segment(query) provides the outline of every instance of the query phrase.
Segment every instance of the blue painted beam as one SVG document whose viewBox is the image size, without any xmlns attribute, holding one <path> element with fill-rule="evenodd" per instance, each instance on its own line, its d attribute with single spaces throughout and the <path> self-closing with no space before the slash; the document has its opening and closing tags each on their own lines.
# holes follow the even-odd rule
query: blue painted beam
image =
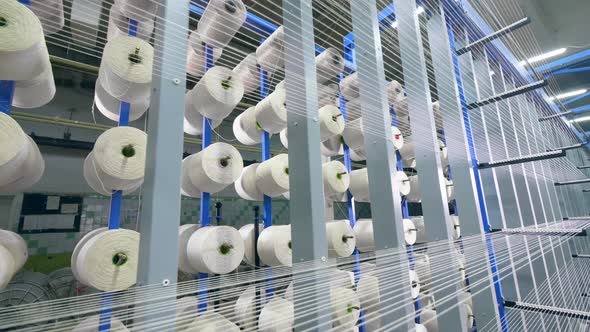
<svg viewBox="0 0 590 332">
<path fill-rule="evenodd" d="M 588 92 L 568 100 L 562 103 L 564 105 L 568 105 L 576 102 L 589 96 L 590 96 L 590 92 Z"/>
<path fill-rule="evenodd" d="M 572 74 L 586 72 L 590 72 L 590 67 L 578 67 L 580 68 L 576 68 L 564 69 L 558 70 L 552 73 L 555 76 L 559 75 Z"/>
<path fill-rule="evenodd" d="M 551 72 L 573 66 L 590 59 L 590 49 L 588 49 L 571 55 L 537 67 L 534 69 L 538 72 Z"/>
<path fill-rule="evenodd" d="M 571 112 L 578 113 L 588 111 L 590 111 L 590 104 L 589 104 L 587 105 L 586 105 L 572 109 L 568 110 Z"/>
</svg>

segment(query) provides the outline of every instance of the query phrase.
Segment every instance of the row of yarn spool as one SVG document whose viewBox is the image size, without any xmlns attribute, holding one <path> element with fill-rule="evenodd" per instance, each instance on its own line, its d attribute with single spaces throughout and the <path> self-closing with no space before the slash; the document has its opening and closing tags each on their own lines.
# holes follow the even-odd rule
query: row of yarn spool
<svg viewBox="0 0 590 332">
<path fill-rule="evenodd" d="M 28 258 L 28 250 L 27 245 L 23 238 L 18 234 L 11 231 L 0 229 L 0 290 L 5 288 L 9 283 L 13 277 L 25 264 Z"/>
<path fill-rule="evenodd" d="M 0 0 L 0 40 L 4 41 L 0 45 L 0 80 L 15 81 L 15 88 L 11 106 L 22 108 L 38 108 L 48 103 L 53 99 L 56 90 L 49 55 L 45 41 L 44 28 L 39 18 L 33 11 L 26 6 L 14 0 Z"/>
</svg>

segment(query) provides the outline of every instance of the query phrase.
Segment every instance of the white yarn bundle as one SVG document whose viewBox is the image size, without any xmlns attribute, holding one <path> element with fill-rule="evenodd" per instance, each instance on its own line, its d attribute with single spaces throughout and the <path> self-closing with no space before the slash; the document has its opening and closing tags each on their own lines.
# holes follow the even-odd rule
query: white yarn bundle
<svg viewBox="0 0 590 332">
<path fill-rule="evenodd" d="M 345 127 L 345 123 L 339 108 L 333 105 L 327 105 L 322 107 L 318 111 L 319 116 L 320 134 L 320 139 L 322 142 L 332 137 L 339 135 L 343 133 Z"/>
<path fill-rule="evenodd" d="M 256 57 L 256 53 L 249 53 L 233 70 L 233 72 L 238 75 L 241 79 L 244 86 L 245 93 L 250 93 L 257 89 L 260 85 L 260 75 L 257 61 Z"/>
<path fill-rule="evenodd" d="M 82 241 L 77 244 L 77 247 L 82 245 L 78 252 L 75 267 L 77 271 L 77 275 L 82 283 L 103 291 L 111 291 L 127 289 L 136 283 L 137 265 L 139 254 L 139 241 L 140 237 L 138 232 L 132 230 L 120 229 L 115 230 L 107 230 L 95 233 L 86 241 Z"/>
<path fill-rule="evenodd" d="M 399 101 L 404 97 L 404 93 L 402 85 L 398 82 L 394 80 L 387 84 L 387 93 L 389 105 Z"/>
<path fill-rule="evenodd" d="M 187 224 L 179 226 L 178 236 L 179 240 L 178 245 L 178 269 L 183 272 L 193 275 L 197 274 L 199 271 L 192 267 L 189 260 L 187 252 L 187 245 L 189 240 L 193 234 L 199 229 L 200 225 L 196 224 Z"/>
<path fill-rule="evenodd" d="M 405 141 L 404 142 L 404 137 L 401 131 L 396 126 L 392 126 L 391 128 L 393 137 L 393 143 L 394 147 L 396 150 L 400 150 L 403 148 Z"/>
<path fill-rule="evenodd" d="M 143 183 L 145 166 L 145 162 L 147 139 L 146 133 L 138 129 L 131 127 L 116 127 L 108 130 L 101 134 L 96 141 L 92 154 L 94 165 L 94 170 L 103 187 L 108 191 L 117 190 L 130 190 L 135 189 Z"/>
<path fill-rule="evenodd" d="M 361 102 L 360 98 L 356 98 L 349 101 L 345 104 L 347 116 L 347 120 L 348 122 L 353 121 L 360 118 L 362 115 L 361 106 Z"/>
<path fill-rule="evenodd" d="M 87 318 L 82 321 L 75 327 L 70 331 L 75 332 L 96 332 L 100 330 L 101 324 L 101 315 L 95 315 Z M 123 323 L 117 318 L 110 316 L 110 326 L 109 331 L 118 332 L 124 332 L 129 331 Z"/>
<path fill-rule="evenodd" d="M 265 71 L 273 72 L 284 67 L 284 26 L 280 26 L 256 49 L 256 57 L 259 65 L 261 65 Z M 277 90 L 276 86 L 274 90 Z"/>
<path fill-rule="evenodd" d="M 291 225 L 273 225 L 263 230 L 259 236 L 257 245 L 258 249 L 258 254 L 262 263 L 272 267 L 277 266 L 292 266 L 291 230 Z"/>
<path fill-rule="evenodd" d="M 121 2 L 120 0 L 114 3 L 110 10 L 109 15 L 107 35 L 107 42 L 119 36 L 127 36 L 129 29 L 129 18 L 123 14 Z M 146 17 L 142 20 L 137 22 L 137 30 L 136 37 L 137 37 L 149 42 L 154 30 L 154 18 Z"/>
<path fill-rule="evenodd" d="M 404 144 L 402 146 L 399 150 L 401 156 L 404 163 L 413 161 L 415 160 L 415 156 L 414 145 L 413 140 L 411 136 L 406 136 L 404 140 Z"/>
<path fill-rule="evenodd" d="M 103 195 L 108 196 L 112 194 L 113 189 L 107 186 L 102 180 L 99 176 L 99 172 L 94 160 L 94 155 L 91 151 L 85 159 L 83 167 L 83 174 L 86 181 L 90 188 L 96 192 Z M 131 193 L 135 191 L 142 185 L 143 181 L 138 181 L 133 185 L 123 191 L 124 196 Z"/>
<path fill-rule="evenodd" d="M 118 99 L 112 96 L 103 88 L 99 78 L 95 85 L 95 92 L 94 103 L 101 114 L 114 121 L 119 122 L 120 118 L 120 107 L 121 101 Z M 149 98 L 130 103 L 129 116 L 129 122 L 134 121 L 140 118 L 148 109 L 150 105 L 150 100 Z"/>
<path fill-rule="evenodd" d="M 355 150 L 364 149 L 364 141 L 363 126 L 362 117 L 352 121 L 348 121 L 342 133 L 344 140 L 348 146 L 351 150 Z"/>
<path fill-rule="evenodd" d="M 423 309 L 420 314 L 420 318 L 421 324 L 425 326 L 428 332 L 439 332 L 437 317 L 437 313 L 435 310 L 429 309 Z"/>
<path fill-rule="evenodd" d="M 257 123 L 256 116 L 255 107 L 250 107 L 236 117 L 234 121 L 232 126 L 234 135 L 239 142 L 245 145 L 251 145 L 260 144 L 262 140 L 262 127 Z"/>
<path fill-rule="evenodd" d="M 453 230 L 453 239 L 456 240 L 460 238 L 461 236 L 461 229 L 459 217 L 455 215 L 450 215 L 451 218 Z"/>
<path fill-rule="evenodd" d="M 74 276 L 77 280 L 83 283 L 84 282 L 81 278 L 80 274 L 78 272 L 78 268 L 77 264 L 79 255 L 81 250 L 84 246 L 90 239 L 96 235 L 104 232 L 108 230 L 108 228 L 104 227 L 102 228 L 94 229 L 83 236 L 78 242 L 74 248 L 73 252 L 71 256 L 71 269 Z"/>
<path fill-rule="evenodd" d="M 222 315 L 213 311 L 209 311 L 198 317 L 194 319 L 192 323 L 187 327 L 185 331 L 189 332 L 210 331 L 239 332 L 240 332 L 239 327 L 227 319 Z"/>
<path fill-rule="evenodd" d="M 421 202 L 421 190 L 419 182 L 418 177 L 417 175 L 413 175 L 408 178 L 410 187 L 411 188 L 409 193 L 405 195 L 408 202 Z"/>
<path fill-rule="evenodd" d="M 151 0 L 122 0 L 121 6 L 121 10 L 124 15 L 129 18 L 139 22 L 142 22 L 150 20 L 154 20 L 158 7 L 158 2 Z"/>
<path fill-rule="evenodd" d="M 272 134 L 278 133 L 285 128 L 287 128 L 287 117 L 286 94 L 286 89 L 278 89 L 266 97 L 255 106 L 256 122 L 266 131 Z"/>
<path fill-rule="evenodd" d="M 436 130 L 440 132 L 443 128 L 443 119 L 440 107 L 440 103 L 441 102 L 437 101 L 432 103 L 433 113 L 435 121 Z"/>
<path fill-rule="evenodd" d="M 411 219 L 403 219 L 402 222 L 403 226 L 404 238 L 407 245 L 412 245 L 416 243 L 417 234 L 417 230 L 416 227 Z"/>
<path fill-rule="evenodd" d="M 348 257 L 352 255 L 355 249 L 356 243 L 354 232 L 348 220 L 334 220 L 326 223 L 326 231 L 328 242 L 328 252 L 331 257 Z"/>
<path fill-rule="evenodd" d="M 242 172 L 239 178 L 235 181 L 234 186 L 237 194 L 243 199 L 253 201 L 262 201 L 264 194 L 258 189 L 257 184 L 257 180 L 256 176 L 257 170 L 261 163 L 255 163 L 243 168 Z"/>
<path fill-rule="evenodd" d="M 189 162 L 191 156 L 187 156 L 187 157 L 183 159 L 182 163 L 181 178 L 181 194 L 185 196 L 192 197 L 201 197 L 201 192 L 192 182 L 190 175 L 191 172 Z"/>
<path fill-rule="evenodd" d="M 247 264 L 254 265 L 255 263 L 255 248 L 254 250 L 255 233 L 254 224 L 246 224 L 239 229 L 239 232 L 243 240 L 245 249 L 244 260 Z M 264 230 L 264 226 L 261 222 L 259 225 L 259 234 Z"/>
<path fill-rule="evenodd" d="M 199 34 L 195 31 L 191 31 L 188 41 L 189 45 L 187 49 L 187 58 L 186 67 L 187 73 L 193 76 L 197 77 L 201 77 L 205 73 L 206 55 L 205 48 L 205 44 L 200 38 Z M 213 62 L 217 61 L 222 54 L 223 50 L 222 48 L 213 48 Z"/>
<path fill-rule="evenodd" d="M 194 95 L 194 90 L 189 90 L 185 95 L 185 107 L 183 125 L 183 129 L 186 134 L 197 136 L 202 135 L 203 131 L 203 117 L 197 109 L 193 95 Z M 220 125 L 223 120 L 221 119 L 216 120 L 208 119 L 211 128 L 216 128 Z"/>
<path fill-rule="evenodd" d="M 256 181 L 258 189 L 267 196 L 276 197 L 281 195 L 289 191 L 289 159 L 287 154 L 279 154 L 261 163 L 256 170 Z"/>
<path fill-rule="evenodd" d="M 259 303 L 266 303 L 265 298 L 266 298 L 264 289 L 258 286 L 259 296 L 257 300 L 256 295 L 256 286 L 250 286 L 240 294 L 240 295 L 234 306 L 234 313 L 236 322 L 242 329 L 247 330 L 254 329 L 256 322 L 257 315 L 256 307 L 262 305 Z"/>
<path fill-rule="evenodd" d="M 322 142 L 320 146 L 321 153 L 325 156 L 333 156 L 342 155 L 344 154 L 343 147 L 343 138 L 340 134 L 336 136 L 332 137 L 327 140 Z"/>
<path fill-rule="evenodd" d="M 3 20 L 2 27 L 0 27 L 0 60 L 0 80 L 31 80 L 37 77 L 50 68 L 49 57 L 41 24 L 37 16 L 28 8 L 24 5 L 16 1 L 10 0 L 0 0 L 0 16 Z"/>
<path fill-rule="evenodd" d="M 61 30 L 64 26 L 65 20 L 64 15 L 63 0 L 46 0 L 44 1 L 31 1 L 29 6 L 30 10 L 34 12 L 37 16 L 41 22 L 44 34 L 48 35 L 56 33 Z"/>
<path fill-rule="evenodd" d="M 353 196 L 356 202 L 370 202 L 369 182 L 368 177 L 368 168 L 363 168 L 356 170 L 350 172 L 350 182 L 349 189 Z"/>
<path fill-rule="evenodd" d="M 28 148 L 27 147 L 28 152 L 26 158 L 19 168 L 18 174 L 13 178 L 11 182 L 1 185 L 0 186 L 0 192 L 5 193 L 9 192 L 11 193 L 20 192 L 31 187 L 39 181 L 43 175 L 45 168 L 45 162 L 37 145 L 31 137 L 27 136 Z"/>
<path fill-rule="evenodd" d="M 197 31 L 204 42 L 216 48 L 224 48 L 230 41 L 245 21 L 247 13 L 244 5 L 241 0 L 210 0 L 204 12 L 199 21 Z"/>
<path fill-rule="evenodd" d="M 446 178 L 446 177 L 442 176 L 441 179 L 441 180 L 445 186 L 446 190 L 446 197 L 448 202 L 450 202 L 454 200 L 455 198 L 455 192 L 454 188 L 453 181 Z"/>
<path fill-rule="evenodd" d="M 416 272 L 412 270 L 409 270 L 409 271 L 410 292 L 413 299 L 417 299 L 419 297 L 421 288 L 420 280 Z"/>
<path fill-rule="evenodd" d="M 214 274 L 225 274 L 229 273 L 237 268 L 243 259 L 245 250 L 244 243 L 240 234 L 235 228 L 227 226 L 209 226 L 200 228 L 191 235 L 186 246 L 188 261 L 191 267 L 198 272 Z"/>
<path fill-rule="evenodd" d="M 340 83 L 340 88 L 341 92 L 345 99 L 349 101 L 359 97 L 359 87 L 358 72 L 354 72 L 343 79 Z"/>
<path fill-rule="evenodd" d="M 323 107 L 329 105 L 339 106 L 338 85 L 333 83 L 332 84 L 318 85 L 318 107 Z"/>
<path fill-rule="evenodd" d="M 122 101 L 133 103 L 148 99 L 151 93 L 152 67 L 154 54 L 153 47 L 145 41 L 137 37 L 123 36 L 118 36 L 106 43 L 103 53 L 99 73 L 99 79 L 102 86 L 110 95 Z"/>
<path fill-rule="evenodd" d="M 317 72 L 317 79 L 318 83 L 324 83 L 334 78 L 344 70 L 344 59 L 338 50 L 334 48 L 327 48 L 321 53 L 316 57 L 315 61 Z"/>
<path fill-rule="evenodd" d="M 348 174 L 346 166 L 342 162 L 338 161 L 330 161 L 322 164 L 322 171 L 324 187 L 324 192 L 325 196 L 331 196 L 335 194 L 344 193 L 349 188 L 350 182 L 349 174 Z"/>
<path fill-rule="evenodd" d="M 278 332 L 291 331 L 294 323 L 294 307 L 293 303 L 280 297 L 276 296 L 266 304 L 262 309 L 258 318 L 258 331 L 263 332 Z"/>
<path fill-rule="evenodd" d="M 361 252 L 365 252 L 374 251 L 375 249 L 373 233 L 373 227 L 371 219 L 358 219 L 353 228 L 355 235 L 357 249 Z"/>
<path fill-rule="evenodd" d="M 405 118 L 409 116 L 408 104 L 408 100 L 407 97 L 402 96 L 400 97 L 395 99 L 392 104 L 393 104 L 393 107 L 397 120 Z"/>
<path fill-rule="evenodd" d="M 432 287 L 432 282 L 433 278 L 431 268 L 430 259 L 428 255 L 420 253 L 421 254 L 415 254 L 414 258 L 415 270 L 417 274 L 420 281 L 421 287 L 424 291 L 429 291 Z"/>
<path fill-rule="evenodd" d="M 340 287 L 330 288 L 330 304 L 333 322 L 333 325 L 343 330 L 349 330 L 353 328 L 358 320 L 360 315 L 360 302 L 356 292 L 348 288 Z"/>
<path fill-rule="evenodd" d="M 281 143 L 285 149 L 288 149 L 288 128 L 284 128 L 280 133 L 279 136 Z"/>
<path fill-rule="evenodd" d="M 243 166 L 243 160 L 238 150 L 234 147 L 226 143 L 218 142 L 211 145 L 197 153 L 187 157 L 185 162 L 183 162 L 183 166 L 195 188 L 202 192 L 216 193 L 222 190 L 237 180 L 242 172 Z"/>
<path fill-rule="evenodd" d="M 0 243 L 0 290 L 4 289 L 8 285 L 12 278 L 16 270 L 16 266 L 15 263 L 14 258 L 9 250 L 4 246 Z"/>
<path fill-rule="evenodd" d="M 12 278 L 25 264 L 28 258 L 28 250 L 27 245 L 23 238 L 19 234 L 6 230 L 0 230 L 0 289 L 5 288 Z"/>
<path fill-rule="evenodd" d="M 199 113 L 203 116 L 213 120 L 221 120 L 225 118 L 230 114 L 240 101 L 244 93 L 244 88 L 241 81 L 230 69 L 219 66 L 215 66 L 208 70 L 198 83 L 193 88 L 194 92 L 191 94 L 194 106 Z M 186 114 L 185 112 L 185 117 L 189 122 L 194 123 L 194 121 L 191 117 L 192 113 Z"/>
<path fill-rule="evenodd" d="M 394 180 L 397 184 L 399 187 L 400 195 L 405 196 L 409 195 L 413 189 L 412 184 L 412 183 L 408 177 L 403 171 L 397 171 L 394 176 Z"/>
</svg>

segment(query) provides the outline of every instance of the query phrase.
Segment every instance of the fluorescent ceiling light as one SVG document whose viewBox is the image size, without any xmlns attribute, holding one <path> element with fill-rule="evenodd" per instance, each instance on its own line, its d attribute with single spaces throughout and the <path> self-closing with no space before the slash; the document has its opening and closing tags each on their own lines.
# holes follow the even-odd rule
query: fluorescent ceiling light
<svg viewBox="0 0 590 332">
<path fill-rule="evenodd" d="M 579 89 L 581 90 L 577 90 L 561 94 L 558 95 L 554 97 L 550 97 L 549 100 L 552 101 L 556 99 L 562 99 L 577 96 L 583 94 L 587 92 L 587 89 Z"/>
<path fill-rule="evenodd" d="M 416 10 L 416 14 L 419 15 L 424 13 L 425 11 L 423 7 L 422 6 L 418 6 L 418 8 Z M 395 29 L 396 28 L 397 28 L 399 24 L 398 23 L 397 21 L 393 21 L 391 24 L 391 27 Z"/>
<path fill-rule="evenodd" d="M 576 118 L 571 121 L 578 122 L 582 122 L 590 120 L 590 116 L 586 116 L 584 117 Z"/>
<path fill-rule="evenodd" d="M 522 65 L 526 65 L 528 60 L 529 65 L 530 64 L 535 63 L 546 59 L 560 55 L 566 52 L 568 48 L 561 48 L 556 50 L 548 52 L 544 54 L 540 55 L 530 58 L 526 61 L 521 61 L 520 64 Z"/>
</svg>

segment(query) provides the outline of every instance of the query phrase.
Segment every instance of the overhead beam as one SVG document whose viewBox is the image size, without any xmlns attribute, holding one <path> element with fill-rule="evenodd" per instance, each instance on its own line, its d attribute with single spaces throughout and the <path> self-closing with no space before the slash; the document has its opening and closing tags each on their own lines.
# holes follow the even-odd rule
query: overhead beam
<svg viewBox="0 0 590 332">
<path fill-rule="evenodd" d="M 589 59 L 590 59 L 590 49 L 588 49 L 571 55 L 540 66 L 535 68 L 536 71 L 545 73 L 548 72 L 552 72 L 574 66 Z"/>
<path fill-rule="evenodd" d="M 586 93 L 580 95 L 575 97 L 575 98 L 570 99 L 564 102 L 561 103 L 564 105 L 568 105 L 574 103 L 587 97 L 590 96 L 590 92 L 586 92 Z"/>
<path fill-rule="evenodd" d="M 558 70 L 552 73 L 555 76 L 559 75 L 572 74 L 590 71 L 590 67 L 579 67 L 577 68 L 571 68 Z"/>
<path fill-rule="evenodd" d="M 474 42 L 469 44 L 462 48 L 457 51 L 457 55 L 461 55 L 470 51 L 479 46 L 483 45 L 501 37 L 517 29 L 527 25 L 531 22 L 530 18 L 526 17 L 522 19 L 493 33 L 486 36 Z"/>
<path fill-rule="evenodd" d="M 469 104 L 467 107 L 469 110 L 477 108 L 507 99 L 516 96 L 538 89 L 543 87 L 548 84 L 548 80 L 542 80 L 536 82 L 519 87 L 491 97 L 486 99 Z"/>
</svg>

